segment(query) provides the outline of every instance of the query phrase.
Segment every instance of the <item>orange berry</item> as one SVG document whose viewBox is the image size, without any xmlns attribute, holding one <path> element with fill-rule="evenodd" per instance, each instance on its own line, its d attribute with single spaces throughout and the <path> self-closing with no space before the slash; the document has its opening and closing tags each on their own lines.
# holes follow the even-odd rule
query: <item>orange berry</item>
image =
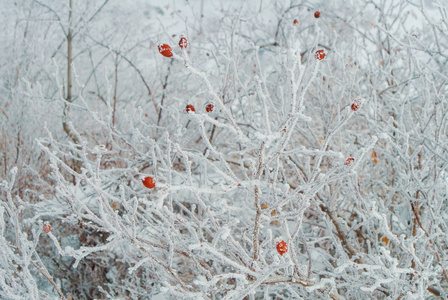
<svg viewBox="0 0 448 300">
<path fill-rule="evenodd" d="M 142 182 L 145 187 L 149 189 L 153 189 L 156 185 L 156 184 L 155 180 L 151 177 L 145 177 L 142 181 Z"/>
<path fill-rule="evenodd" d="M 287 245 L 285 241 L 281 240 L 282 241 L 277 242 L 276 246 L 277 252 L 281 255 L 285 254 L 288 250 L 288 249 Z"/>
<path fill-rule="evenodd" d="M 319 60 L 323 60 L 324 59 L 326 55 L 324 50 L 318 50 L 317 52 L 316 50 L 315 57 L 315 58 Z"/>
</svg>

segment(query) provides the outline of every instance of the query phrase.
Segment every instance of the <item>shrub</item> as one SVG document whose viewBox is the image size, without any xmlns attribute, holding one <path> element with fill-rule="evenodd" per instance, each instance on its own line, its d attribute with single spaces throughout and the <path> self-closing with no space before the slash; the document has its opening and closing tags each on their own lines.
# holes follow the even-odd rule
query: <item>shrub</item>
<svg viewBox="0 0 448 300">
<path fill-rule="evenodd" d="M 319 299 L 414 298 L 447 297 L 447 183 L 448 147 L 446 138 L 448 33 L 446 6 L 408 1 L 339 1 L 313 6 L 307 2 L 272 3 L 250 1 L 216 10 L 212 2 L 184 3 L 160 8 L 141 3 L 119 7 L 115 3 L 71 2 L 65 5 L 36 0 L 23 2 L 18 9 L 3 3 L 17 20 L 26 15 L 25 23 L 16 22 L 20 36 L 7 36 L 13 42 L 23 41 L 18 57 L 8 52 L 3 90 L 8 96 L 1 108 L 6 118 L 1 121 L 4 156 L 0 227 L 2 243 L 0 286 L 1 298 L 132 298 L 233 299 L 292 298 Z M 23 139 L 33 146 L 24 149 Z M 115 23 L 107 23 L 111 16 L 116 16 Z M 29 106 L 20 110 L 17 102 Z"/>
</svg>

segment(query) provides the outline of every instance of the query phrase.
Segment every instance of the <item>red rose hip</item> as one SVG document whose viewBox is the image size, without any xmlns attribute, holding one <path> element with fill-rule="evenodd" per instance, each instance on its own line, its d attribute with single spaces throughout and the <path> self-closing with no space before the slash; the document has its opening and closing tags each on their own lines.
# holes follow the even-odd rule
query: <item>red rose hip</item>
<svg viewBox="0 0 448 300">
<path fill-rule="evenodd" d="M 185 37 L 181 37 L 180 41 L 179 42 L 179 47 L 183 49 L 185 49 L 188 45 L 188 41 Z"/>
<path fill-rule="evenodd" d="M 161 54 L 166 57 L 171 57 L 173 56 L 172 49 L 168 44 L 163 44 L 158 46 L 158 49 Z"/>
<path fill-rule="evenodd" d="M 153 189 L 156 185 L 156 184 L 155 180 L 151 177 L 145 177 L 142 181 L 142 182 L 145 187 L 149 189 Z"/>
<path fill-rule="evenodd" d="M 346 166 L 351 166 L 354 162 L 354 158 L 348 158 L 345 163 Z"/>
<path fill-rule="evenodd" d="M 214 105 L 212 103 L 208 103 L 210 104 L 207 104 L 205 108 L 206 112 L 211 113 L 214 111 Z"/>
<path fill-rule="evenodd" d="M 318 60 L 322 60 L 324 59 L 326 55 L 324 50 L 318 50 L 317 52 L 316 50 L 315 57 Z"/>
<path fill-rule="evenodd" d="M 277 242 L 276 246 L 277 252 L 281 255 L 285 254 L 288 250 L 288 249 L 287 245 L 285 241 L 281 240 L 282 241 Z"/>
<path fill-rule="evenodd" d="M 186 111 L 187 113 L 194 112 L 195 112 L 195 109 L 193 105 L 190 104 L 186 106 Z"/>
<path fill-rule="evenodd" d="M 51 226 L 48 224 L 44 224 L 43 227 L 43 231 L 48 234 L 51 230 Z"/>
<path fill-rule="evenodd" d="M 351 108 L 353 111 L 357 111 L 360 108 L 361 104 L 361 98 L 357 99 L 355 99 L 351 106 Z"/>
</svg>

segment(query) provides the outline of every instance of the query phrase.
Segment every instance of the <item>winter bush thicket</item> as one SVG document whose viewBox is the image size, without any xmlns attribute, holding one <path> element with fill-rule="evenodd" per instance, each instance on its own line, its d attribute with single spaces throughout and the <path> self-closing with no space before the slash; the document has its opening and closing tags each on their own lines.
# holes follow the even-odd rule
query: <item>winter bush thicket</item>
<svg viewBox="0 0 448 300">
<path fill-rule="evenodd" d="M 0 299 L 343 299 L 417 299 L 446 298 L 448 289 L 448 149 L 447 128 L 448 106 L 448 17 L 446 3 L 414 0 L 282 1 L 169 1 L 151 6 L 147 1 L 88 0 L 10 0 L 2 1 L 0 116 L 1 181 L 0 216 Z M 174 54 L 170 59 L 159 54 L 158 43 L 170 45 Z M 157 186 L 150 190 L 141 183 L 144 177 L 153 177 Z M 183 50 L 177 45 L 182 34 L 190 44 Z M 275 247 L 282 240 L 287 247 L 286 254 Z M 325 57 L 319 61 L 314 53 L 323 49 Z M 186 113 L 186 105 L 194 105 L 195 112 Z M 210 114 L 204 109 L 208 103 L 215 107 Z"/>
</svg>

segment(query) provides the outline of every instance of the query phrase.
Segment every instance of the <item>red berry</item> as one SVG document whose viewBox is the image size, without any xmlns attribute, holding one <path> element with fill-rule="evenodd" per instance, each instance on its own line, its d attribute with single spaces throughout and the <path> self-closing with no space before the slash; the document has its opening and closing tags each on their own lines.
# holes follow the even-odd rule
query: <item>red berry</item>
<svg viewBox="0 0 448 300">
<path fill-rule="evenodd" d="M 171 57 L 173 56 L 172 49 L 168 44 L 163 44 L 158 46 L 158 49 L 161 54 L 166 57 Z"/>
<path fill-rule="evenodd" d="M 316 18 L 319 18 L 321 14 L 319 11 L 317 11 L 314 13 L 314 17 Z"/>
<path fill-rule="evenodd" d="M 351 166 L 354 161 L 354 158 L 348 158 L 345 163 L 346 166 Z"/>
<path fill-rule="evenodd" d="M 185 37 L 181 37 L 180 42 L 179 40 L 179 44 L 180 48 L 184 49 L 188 46 L 188 42 L 186 38 Z"/>
<path fill-rule="evenodd" d="M 296 18 L 293 22 L 293 23 L 296 27 L 298 25 L 298 21 Z"/>
<path fill-rule="evenodd" d="M 149 189 L 153 189 L 156 185 L 156 184 L 155 180 L 151 177 L 145 177 L 142 181 L 142 182 L 145 187 Z"/>
<path fill-rule="evenodd" d="M 285 241 L 281 240 L 282 241 L 277 242 L 276 246 L 277 252 L 281 255 L 285 254 L 288 250 L 287 243 L 286 245 Z"/>
<path fill-rule="evenodd" d="M 205 108 L 206 112 L 211 113 L 212 113 L 214 109 L 214 105 L 210 103 L 208 104 L 207 104 Z"/>
<path fill-rule="evenodd" d="M 316 50 L 315 57 L 316 59 L 320 60 L 324 59 L 326 55 L 324 50 L 318 50 L 317 52 Z"/>
<path fill-rule="evenodd" d="M 186 111 L 187 113 L 191 112 L 195 112 L 195 109 L 193 105 L 190 104 L 186 106 Z"/>
<path fill-rule="evenodd" d="M 360 108 L 361 104 L 361 98 L 357 99 L 356 98 L 351 106 L 351 108 L 353 111 L 357 111 Z"/>
<path fill-rule="evenodd" d="M 51 226 L 47 224 L 44 224 L 43 227 L 43 231 L 48 234 L 51 230 Z"/>
</svg>

